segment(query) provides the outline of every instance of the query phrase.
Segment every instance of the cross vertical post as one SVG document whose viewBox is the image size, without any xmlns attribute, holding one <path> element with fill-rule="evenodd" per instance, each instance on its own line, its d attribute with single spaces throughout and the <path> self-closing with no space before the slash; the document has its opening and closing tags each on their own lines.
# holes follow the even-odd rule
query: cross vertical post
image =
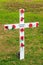
<svg viewBox="0 0 43 65">
<path fill-rule="evenodd" d="M 20 19 L 19 17 L 20 21 L 20 60 L 23 59 L 24 59 L 24 9 L 20 9 L 19 11 Z"/>
</svg>

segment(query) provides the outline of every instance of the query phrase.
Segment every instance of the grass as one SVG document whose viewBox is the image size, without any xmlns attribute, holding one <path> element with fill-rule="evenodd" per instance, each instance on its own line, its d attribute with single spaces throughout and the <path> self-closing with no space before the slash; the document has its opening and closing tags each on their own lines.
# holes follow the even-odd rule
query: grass
<svg viewBox="0 0 43 65">
<path fill-rule="evenodd" d="M 27 2 L 24 3 L 19 4 L 21 3 L 19 3 L 15 4 L 17 3 L 14 4 L 13 2 L 13 6 L 11 2 L 9 6 L 9 3 L 3 2 L 5 3 L 1 3 L 2 2 L 5 0 L 1 1 L 3 0 L 0 1 L 1 4 L 0 5 L 0 65 L 43 65 L 43 5 L 41 1 L 40 4 L 39 3 L 38 1 L 34 4 L 33 2 L 28 4 Z M 19 23 L 19 8 L 21 8 L 22 6 L 25 10 L 25 22 L 29 22 L 33 21 L 31 22 L 39 21 L 39 27 L 38 28 L 26 29 L 25 30 L 25 59 L 20 61 L 16 55 L 19 50 L 19 32 L 18 31 L 20 30 L 9 30 L 5 31 L 4 28 L 4 24 L 10 23 L 8 24 L 15 23 Z M 36 6 L 37 5 L 36 4 L 37 4 L 41 6 Z M 24 5 L 26 7 L 23 7 Z M 35 5 L 36 7 L 34 8 Z M 23 6 L 21 5 L 23 4 Z"/>
<path fill-rule="evenodd" d="M 43 0 L 12 0 L 14 1 L 10 0 L 1 0 L 0 2 L 42 2 Z"/>
</svg>

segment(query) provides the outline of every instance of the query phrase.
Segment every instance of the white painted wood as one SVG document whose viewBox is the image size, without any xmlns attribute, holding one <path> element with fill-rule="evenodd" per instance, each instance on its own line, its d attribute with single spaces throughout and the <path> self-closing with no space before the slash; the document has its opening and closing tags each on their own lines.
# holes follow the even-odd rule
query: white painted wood
<svg viewBox="0 0 43 65">
<path fill-rule="evenodd" d="M 21 43 L 23 43 L 24 46 L 24 38 L 22 41 L 20 38 L 20 60 L 24 59 L 24 47 L 25 46 L 21 47 Z M 24 13 L 21 13 L 21 11 L 22 9 L 19 10 L 20 14 L 19 13 L 20 17 L 20 29 L 22 29 L 23 28 L 24 29 L 24 19 L 21 21 L 21 18 L 25 18 L 24 17 Z M 23 36 L 24 36 L 24 31 L 22 33 L 20 30 L 20 37 Z M 24 12 L 24 9 L 23 10 Z"/>
</svg>

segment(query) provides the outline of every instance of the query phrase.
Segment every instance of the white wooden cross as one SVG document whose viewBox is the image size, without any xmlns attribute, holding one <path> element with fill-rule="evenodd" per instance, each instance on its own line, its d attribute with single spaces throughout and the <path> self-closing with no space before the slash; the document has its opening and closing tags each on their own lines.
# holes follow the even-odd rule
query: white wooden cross
<svg viewBox="0 0 43 65">
<path fill-rule="evenodd" d="M 24 28 L 31 28 L 38 27 L 39 26 L 39 22 L 36 22 L 24 23 L 24 9 L 20 9 L 19 11 L 20 15 L 19 13 L 20 17 L 19 19 L 20 23 L 18 24 L 5 24 L 4 27 L 5 30 L 18 29 L 20 29 L 20 32 L 19 30 L 20 34 L 20 60 L 24 59 Z"/>
</svg>

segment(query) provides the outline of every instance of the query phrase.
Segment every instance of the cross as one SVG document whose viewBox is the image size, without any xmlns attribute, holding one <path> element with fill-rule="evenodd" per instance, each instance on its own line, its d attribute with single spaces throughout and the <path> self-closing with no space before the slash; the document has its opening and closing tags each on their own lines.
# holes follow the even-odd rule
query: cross
<svg viewBox="0 0 43 65">
<path fill-rule="evenodd" d="M 20 9 L 19 12 L 20 19 L 19 17 L 19 19 L 20 23 L 18 24 L 5 24 L 4 27 L 5 30 L 17 29 L 21 29 L 19 30 L 20 36 L 19 35 L 20 42 L 20 60 L 24 59 L 24 28 L 31 28 L 38 27 L 39 26 L 39 22 L 36 22 L 24 23 L 24 12 L 25 10 L 24 9 Z"/>
</svg>

